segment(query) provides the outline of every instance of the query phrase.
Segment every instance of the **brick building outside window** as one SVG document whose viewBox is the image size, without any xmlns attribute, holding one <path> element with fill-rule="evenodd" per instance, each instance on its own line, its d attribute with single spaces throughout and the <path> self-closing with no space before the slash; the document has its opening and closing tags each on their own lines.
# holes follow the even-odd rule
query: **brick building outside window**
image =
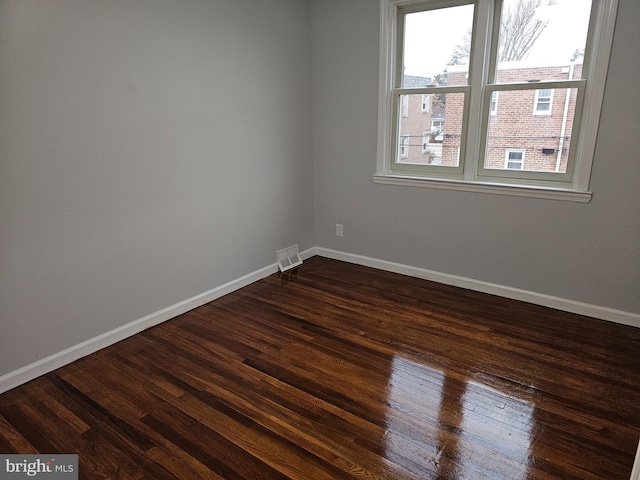
<svg viewBox="0 0 640 480">
<path fill-rule="evenodd" d="M 493 169 L 517 169 L 546 172 L 564 172 L 566 169 L 576 103 L 577 90 L 569 88 L 530 90 L 504 90 L 491 95 L 485 162 L 485 167 Z M 400 136 L 408 139 L 403 157 L 403 163 L 451 166 L 458 166 L 460 138 L 462 131 L 463 95 L 452 93 L 439 95 L 405 95 L 402 100 L 406 115 L 401 124 Z M 502 64 L 497 77 L 498 83 L 530 81 L 541 78 L 549 80 L 568 80 L 581 77 L 582 63 L 539 67 L 516 62 Z M 446 74 L 446 85 L 466 85 L 466 66 L 450 66 Z M 404 84 L 417 87 L 423 87 L 433 84 L 430 77 L 405 76 Z M 509 152 L 523 152 L 517 158 L 509 159 Z"/>
</svg>

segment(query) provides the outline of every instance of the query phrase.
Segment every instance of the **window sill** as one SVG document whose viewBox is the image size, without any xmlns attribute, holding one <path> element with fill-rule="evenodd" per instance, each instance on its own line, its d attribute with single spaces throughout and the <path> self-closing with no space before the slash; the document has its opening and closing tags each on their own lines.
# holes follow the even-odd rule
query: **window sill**
<svg viewBox="0 0 640 480">
<path fill-rule="evenodd" d="M 395 185 L 452 190 L 513 196 L 548 199 L 584 203 L 588 203 L 592 197 L 592 192 L 542 186 L 516 185 L 496 183 L 427 178 L 395 175 L 385 175 L 373 174 L 373 183 L 380 184 Z"/>
</svg>

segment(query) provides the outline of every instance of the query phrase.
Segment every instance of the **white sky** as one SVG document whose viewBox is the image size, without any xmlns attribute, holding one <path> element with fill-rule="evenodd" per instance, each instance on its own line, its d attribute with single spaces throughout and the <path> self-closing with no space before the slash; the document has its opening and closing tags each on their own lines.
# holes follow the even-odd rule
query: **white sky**
<svg viewBox="0 0 640 480">
<path fill-rule="evenodd" d="M 472 23 L 473 5 L 460 6 L 411 14 L 406 17 L 405 38 L 405 73 L 412 75 L 432 76 L 443 71 L 456 45 L 461 44 Z M 548 24 L 536 43 L 527 60 L 537 63 L 542 60 L 550 64 L 557 64 L 561 62 L 569 62 L 573 53 L 578 48 L 583 50 L 587 32 L 591 4 L 591 0 L 556 0 L 556 5 L 540 9 L 540 15 L 548 18 Z M 518 0 L 505 0 L 505 4 L 514 3 Z M 542 0 L 542 5 L 546 4 L 548 0 Z"/>
</svg>

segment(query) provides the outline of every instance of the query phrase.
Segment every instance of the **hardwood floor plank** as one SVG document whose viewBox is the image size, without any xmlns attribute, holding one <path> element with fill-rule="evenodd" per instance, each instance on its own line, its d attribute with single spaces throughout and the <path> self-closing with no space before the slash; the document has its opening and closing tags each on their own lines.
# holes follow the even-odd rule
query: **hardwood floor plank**
<svg viewBox="0 0 640 480">
<path fill-rule="evenodd" d="M 51 443 L 51 439 L 58 433 L 46 428 L 46 420 L 33 409 L 28 403 L 28 398 L 23 396 L 17 395 L 17 399 L 10 408 L 3 408 L 1 413 L 14 430 L 18 432 L 22 437 L 40 453 L 52 453 L 57 452 L 56 447 Z M 19 454 L 24 452 L 15 452 Z"/>
<path fill-rule="evenodd" d="M 640 432 L 640 330 L 520 302 L 314 256 L 293 272 L 276 274 L 84 358 L 0 396 L 0 449 L 8 453 L 79 453 L 81 478 L 146 479 L 320 479 L 327 478 L 489 480 L 628 480 Z"/>
<path fill-rule="evenodd" d="M 196 419 L 184 413 L 181 409 L 165 407 L 155 410 L 154 415 L 147 415 L 141 420 L 172 443 L 195 458 L 204 465 L 222 478 L 229 479 L 258 478 L 262 475 L 267 478 L 282 479 L 286 477 L 251 455 L 220 434 L 204 425 Z M 207 443 L 198 442 L 198 438 L 207 438 Z"/>
<path fill-rule="evenodd" d="M 39 453 L 37 449 L 11 424 L 0 414 L 0 452 L 3 452 L 11 454 L 35 454 Z"/>
<path fill-rule="evenodd" d="M 218 475 L 180 448 L 174 445 L 167 449 L 160 447 L 154 447 L 146 452 L 146 456 L 150 459 L 163 467 L 175 477 L 184 480 L 224 480 L 224 477 Z"/>
</svg>

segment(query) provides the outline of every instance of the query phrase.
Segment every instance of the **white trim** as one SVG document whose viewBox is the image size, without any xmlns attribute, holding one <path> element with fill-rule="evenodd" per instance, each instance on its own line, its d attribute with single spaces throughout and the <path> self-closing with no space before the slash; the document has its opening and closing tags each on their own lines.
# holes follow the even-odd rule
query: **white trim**
<svg viewBox="0 0 640 480">
<path fill-rule="evenodd" d="M 4 375 L 0 377 L 0 394 L 79 359 L 173 318 L 246 286 L 279 271 L 278 264 L 274 263 L 227 283 L 122 326 L 85 341 Z M 316 248 L 312 248 L 300 253 L 301 259 L 307 259 L 315 255 Z"/>
<path fill-rule="evenodd" d="M 588 74 L 590 79 L 586 86 L 586 93 L 578 135 L 580 139 L 575 155 L 582 160 L 575 163 L 574 182 L 575 189 L 586 190 L 589 186 L 591 171 L 595 155 L 596 142 L 608 70 L 609 59 L 613 41 L 618 5 L 618 0 L 610 0 L 606 2 L 597 2 L 597 9 L 592 16 L 592 22 L 597 22 L 601 28 L 596 28 L 593 40 L 596 46 L 593 52 Z"/>
<path fill-rule="evenodd" d="M 592 197 L 592 192 L 587 192 L 558 188 L 535 186 L 537 185 L 526 186 L 519 184 L 513 185 L 485 182 L 444 179 L 439 179 L 393 175 L 379 175 L 373 174 L 374 183 L 379 184 L 396 185 L 440 189 L 515 196 L 569 201 L 583 203 L 588 203 Z"/>
<path fill-rule="evenodd" d="M 387 126 L 392 113 L 392 96 L 388 94 L 392 88 L 392 74 L 395 70 L 394 66 L 395 56 L 393 50 L 393 43 L 390 38 L 395 32 L 396 11 L 394 5 L 387 0 L 380 0 L 381 11 L 379 31 L 380 35 L 379 54 L 379 81 L 378 104 L 378 126 L 377 149 L 377 159 L 376 172 L 389 171 L 391 148 L 391 129 Z"/>
<path fill-rule="evenodd" d="M 316 251 L 316 255 L 366 266 L 454 286 L 530 303 L 555 309 L 621 324 L 640 328 L 640 314 L 628 312 L 553 296 L 473 279 L 429 270 L 421 268 L 354 254 L 318 247 Z"/>
<path fill-rule="evenodd" d="M 640 441 L 637 450 L 635 459 L 630 478 L 630 480 L 640 480 Z"/>
</svg>

